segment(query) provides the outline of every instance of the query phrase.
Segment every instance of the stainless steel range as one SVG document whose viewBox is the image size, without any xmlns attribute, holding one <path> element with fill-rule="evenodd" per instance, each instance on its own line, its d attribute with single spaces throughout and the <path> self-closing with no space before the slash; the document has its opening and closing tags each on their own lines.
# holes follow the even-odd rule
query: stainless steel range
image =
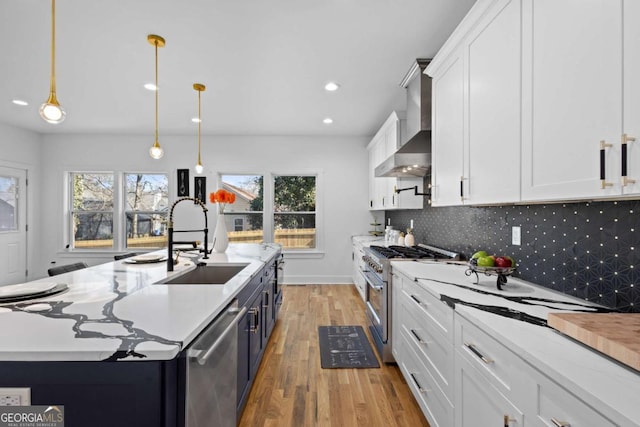
<svg viewBox="0 0 640 427">
<path fill-rule="evenodd" d="M 366 310 L 370 324 L 369 328 L 379 354 L 385 364 L 395 362 L 392 354 L 391 317 L 391 300 L 392 296 L 391 287 L 391 260 L 440 259 L 447 259 L 456 260 L 460 259 L 460 254 L 432 246 L 421 244 L 409 247 L 401 246 L 373 246 L 365 247 L 363 259 L 365 263 L 363 274 L 367 282 L 366 297 Z"/>
</svg>

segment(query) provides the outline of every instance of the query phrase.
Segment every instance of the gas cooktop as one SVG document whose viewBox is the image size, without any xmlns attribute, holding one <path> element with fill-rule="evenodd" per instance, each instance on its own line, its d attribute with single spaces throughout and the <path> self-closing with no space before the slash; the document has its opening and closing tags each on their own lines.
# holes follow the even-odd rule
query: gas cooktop
<svg viewBox="0 0 640 427">
<path fill-rule="evenodd" d="M 450 251 L 432 246 L 419 244 L 421 245 L 409 246 L 401 246 L 397 245 L 385 246 L 370 246 L 369 248 L 382 258 L 421 259 L 460 259 L 460 254 L 455 253 Z"/>
</svg>

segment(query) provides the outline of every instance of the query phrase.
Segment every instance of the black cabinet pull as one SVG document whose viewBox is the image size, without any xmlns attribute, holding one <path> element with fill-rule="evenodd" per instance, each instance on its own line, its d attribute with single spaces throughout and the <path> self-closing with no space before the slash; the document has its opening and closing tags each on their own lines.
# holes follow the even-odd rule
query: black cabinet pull
<svg viewBox="0 0 640 427">
<path fill-rule="evenodd" d="M 626 135 L 628 134 L 623 134 L 621 144 L 621 171 L 622 185 L 623 187 L 636 182 L 636 180 L 628 178 L 628 160 L 627 149 L 628 143 L 636 140 L 636 138 Z"/>
<path fill-rule="evenodd" d="M 605 149 L 613 146 L 611 144 L 607 143 L 602 139 L 600 142 L 600 172 L 601 190 L 613 185 L 614 184 L 606 182 L 606 172 L 605 167 L 606 169 L 605 162 L 606 156 Z"/>
<path fill-rule="evenodd" d="M 488 358 L 481 353 L 475 346 L 474 344 L 469 343 L 465 342 L 464 345 L 465 346 L 474 354 L 486 364 L 490 364 L 494 362 L 493 360 Z"/>
<path fill-rule="evenodd" d="M 425 391 L 421 386 L 417 380 L 413 373 L 410 373 L 410 375 L 414 383 L 418 389 L 420 393 L 425 393 Z"/>
</svg>

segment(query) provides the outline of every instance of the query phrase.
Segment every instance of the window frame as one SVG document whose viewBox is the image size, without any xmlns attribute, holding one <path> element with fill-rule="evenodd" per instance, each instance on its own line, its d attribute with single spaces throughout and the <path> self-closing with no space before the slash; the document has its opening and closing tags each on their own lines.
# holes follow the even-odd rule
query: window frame
<svg viewBox="0 0 640 427">
<path fill-rule="evenodd" d="M 323 170 L 307 170 L 281 171 L 280 170 L 263 172 L 256 171 L 250 172 L 239 172 L 233 171 L 217 172 L 217 188 L 222 188 L 222 177 L 226 175 L 248 175 L 263 176 L 263 189 L 264 195 L 262 215 L 263 217 L 263 236 L 264 242 L 274 242 L 275 232 L 273 218 L 274 220 L 275 176 L 314 176 L 316 179 L 316 244 L 315 248 L 283 248 L 283 252 L 287 254 L 290 258 L 320 258 L 324 256 L 325 230 L 324 231 L 323 180 Z"/>
<path fill-rule="evenodd" d="M 65 171 L 65 186 L 64 201 L 65 205 L 64 226 L 65 252 L 71 253 L 94 254 L 112 254 L 130 250 L 145 251 L 153 251 L 163 249 L 159 247 L 149 247 L 131 248 L 127 247 L 126 227 L 127 223 L 126 214 L 133 211 L 126 210 L 126 175 L 136 174 L 147 175 L 165 175 L 167 179 L 167 195 L 169 202 L 173 195 L 172 174 L 164 171 L 84 170 L 74 169 Z M 79 248 L 75 247 L 73 220 L 74 213 L 80 212 L 73 209 L 73 176 L 84 174 L 113 174 L 113 186 L 114 190 L 113 203 L 113 243 L 111 248 Z M 145 211 L 134 211 L 138 213 L 156 213 Z"/>
<path fill-rule="evenodd" d="M 270 178 L 270 189 L 269 193 L 270 197 L 270 220 L 271 242 L 275 242 L 275 216 L 278 214 L 309 214 L 313 213 L 315 216 L 315 246 L 311 248 L 287 248 L 283 247 L 283 251 L 288 253 L 309 254 L 318 253 L 322 252 L 321 239 L 322 231 L 320 219 L 321 219 L 320 210 L 320 172 L 297 172 L 278 173 L 272 172 Z M 287 212 L 275 212 L 275 181 L 276 177 L 315 177 L 315 187 L 316 191 L 315 198 L 315 211 Z"/>
</svg>

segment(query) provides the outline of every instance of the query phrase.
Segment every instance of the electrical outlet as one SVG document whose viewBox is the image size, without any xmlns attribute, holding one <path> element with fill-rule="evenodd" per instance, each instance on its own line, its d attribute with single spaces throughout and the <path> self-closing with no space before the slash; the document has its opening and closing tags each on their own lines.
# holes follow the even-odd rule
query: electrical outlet
<svg viewBox="0 0 640 427">
<path fill-rule="evenodd" d="M 513 226 L 512 229 L 512 245 L 521 245 L 521 227 L 519 226 Z"/>
<path fill-rule="evenodd" d="M 31 400 L 30 388 L 0 388 L 0 406 L 31 406 Z"/>
</svg>

